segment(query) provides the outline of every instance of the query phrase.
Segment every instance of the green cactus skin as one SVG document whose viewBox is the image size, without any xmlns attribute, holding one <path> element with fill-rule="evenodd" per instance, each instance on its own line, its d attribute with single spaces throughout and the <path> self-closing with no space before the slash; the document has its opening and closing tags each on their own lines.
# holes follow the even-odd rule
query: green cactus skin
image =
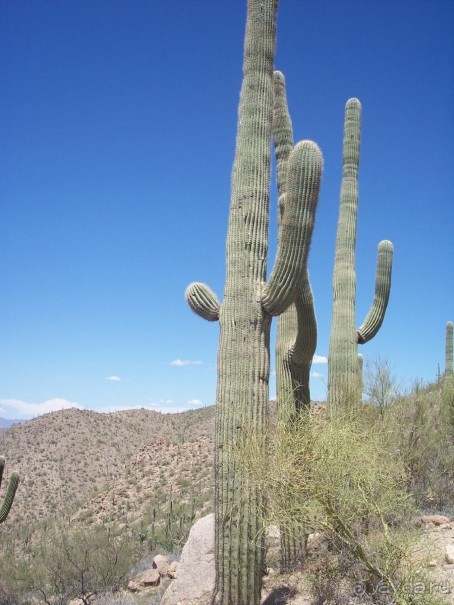
<svg viewBox="0 0 454 605">
<path fill-rule="evenodd" d="M 193 282 L 187 287 L 185 295 L 186 300 L 193 311 L 203 318 L 209 321 L 217 321 L 219 317 L 220 304 L 216 296 L 207 285 L 199 282 Z"/>
<path fill-rule="evenodd" d="M 446 340 L 445 363 L 445 367 L 444 388 L 447 390 L 454 388 L 454 373 L 453 350 L 453 341 L 454 323 L 450 321 L 446 325 Z"/>
<path fill-rule="evenodd" d="M 379 243 L 378 249 L 375 288 L 375 296 L 371 307 L 362 325 L 358 328 L 357 332 L 358 344 L 364 344 L 370 340 L 376 335 L 382 324 L 389 299 L 391 284 L 391 279 L 393 252 L 393 245 L 389 240 L 384 240 Z"/>
<path fill-rule="evenodd" d="M 281 423 L 286 424 L 290 423 L 297 413 L 310 405 L 310 391 L 309 384 L 310 370 L 317 340 L 317 328 L 313 298 L 307 268 L 303 273 L 295 301 L 278 318 L 276 349 L 276 383 L 278 418 Z M 274 98 L 273 131 L 277 170 L 277 178 L 279 202 L 279 222 L 285 214 L 286 198 L 287 162 L 293 146 L 293 137 L 292 126 L 287 104 L 285 84 L 285 78 L 281 72 L 274 71 Z M 305 544 L 305 536 L 300 527 L 281 527 L 280 564 L 282 572 L 287 572 L 304 558 Z M 315 216 L 315 207 L 310 219 L 313 227 Z M 307 255 L 304 266 L 307 267 Z M 310 252 L 308 246 L 306 252 Z"/>
<path fill-rule="evenodd" d="M 13 472 L 11 475 L 7 490 L 0 508 L 0 523 L 3 523 L 6 519 L 9 513 L 14 500 L 15 494 L 18 486 L 19 480 L 19 475 L 17 472 Z M 0 486 L 1 486 L 5 464 L 5 458 L 0 456 Z"/>
<path fill-rule="evenodd" d="M 363 368 L 364 364 L 363 355 L 358 353 L 357 358 L 357 379 L 358 389 L 359 395 L 361 400 L 364 386 L 363 381 Z"/>
<path fill-rule="evenodd" d="M 308 216 L 308 242 L 304 264 L 304 270 L 295 300 L 278 319 L 276 355 L 277 400 L 280 421 L 288 422 L 301 408 L 310 405 L 309 377 L 312 360 L 316 348 L 317 330 L 313 299 L 307 268 L 307 258 L 315 215 L 316 208 L 312 207 Z M 285 78 L 281 72 L 275 71 L 274 76 L 274 98 L 273 131 L 276 159 L 279 202 L 279 219 L 282 220 L 285 214 L 286 198 L 287 164 L 293 145 L 292 125 L 287 105 L 285 85 Z"/>
<path fill-rule="evenodd" d="M 361 126 L 361 103 L 355 98 L 347 100 L 345 115 L 343 154 L 343 176 L 341 189 L 339 219 L 338 223 L 333 281 L 333 313 L 329 352 L 328 383 L 328 407 L 331 414 L 341 409 L 355 408 L 360 401 L 357 355 L 357 344 L 363 344 L 375 336 L 383 321 L 389 298 L 391 279 L 393 248 L 391 242 L 384 241 L 379 244 L 374 302 L 359 330 L 355 329 L 355 309 L 356 287 L 355 258 L 358 197 L 358 180 Z"/>
<path fill-rule="evenodd" d="M 282 313 L 294 300 L 304 272 L 304 261 L 311 231 L 311 217 L 317 202 L 322 170 L 322 158 L 319 148 L 310 141 L 299 142 L 289 155 L 286 182 L 286 211 L 280 226 L 277 258 L 270 279 L 266 284 L 273 100 L 273 63 L 274 59 L 277 0 L 249 0 L 244 53 L 244 75 L 240 101 L 227 242 L 226 281 L 223 301 L 219 308 L 220 339 L 218 353 L 218 374 L 216 400 L 215 458 L 215 559 L 216 577 L 213 601 L 214 605 L 259 605 L 264 560 L 261 514 L 265 506 L 266 496 L 260 488 L 246 476 L 237 461 L 236 448 L 255 436 L 261 441 L 266 434 L 269 397 L 269 341 L 272 316 Z M 207 311 L 216 299 L 208 287 L 198 287 L 186 292 L 190 306 L 203 317 L 210 315 Z"/>
</svg>

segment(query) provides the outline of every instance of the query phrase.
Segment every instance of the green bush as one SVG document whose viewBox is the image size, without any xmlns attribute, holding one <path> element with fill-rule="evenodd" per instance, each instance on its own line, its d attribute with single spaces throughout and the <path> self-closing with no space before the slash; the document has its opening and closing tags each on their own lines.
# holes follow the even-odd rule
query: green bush
<svg viewBox="0 0 454 605">
<path fill-rule="evenodd" d="M 317 532 L 322 535 L 327 550 L 316 576 L 315 592 L 324 591 L 327 599 L 328 582 L 337 591 L 345 580 L 350 587 L 359 582 L 362 588 L 370 597 L 380 589 L 388 600 L 375 601 L 400 605 L 428 603 L 426 594 L 407 596 L 407 586 L 420 574 L 410 562 L 415 539 L 413 498 L 408 489 L 409 471 L 407 457 L 396 454 L 396 430 L 390 430 L 390 417 L 372 406 L 364 405 L 359 411 L 328 419 L 324 409 L 321 413 L 305 412 L 285 426 L 279 425 L 270 439 L 259 440 L 253 435 L 246 437 L 239 450 L 238 461 L 243 465 L 251 480 L 268 493 L 268 507 L 263 519 L 263 525 L 278 525 L 283 532 L 297 539 L 302 535 Z M 268 442 L 272 444 L 269 453 Z"/>
<path fill-rule="evenodd" d="M 4 587 L 13 595 L 34 594 L 47 603 L 66 603 L 72 599 L 78 598 L 88 605 L 90 596 L 106 590 L 117 591 L 124 585 L 128 573 L 136 559 L 135 545 L 129 537 L 103 527 L 76 527 L 68 528 L 56 524 L 48 529 L 46 534 L 41 534 L 39 540 L 32 545 L 26 557 L 15 558 L 13 549 L 6 553 L 0 562 L 0 576 L 7 579 L 8 585 Z"/>
</svg>

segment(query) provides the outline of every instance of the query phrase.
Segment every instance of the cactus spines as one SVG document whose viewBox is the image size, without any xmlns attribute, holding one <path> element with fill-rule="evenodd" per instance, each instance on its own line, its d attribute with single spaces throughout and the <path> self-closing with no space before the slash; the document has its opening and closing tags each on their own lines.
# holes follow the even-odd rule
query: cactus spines
<svg viewBox="0 0 454 605">
<path fill-rule="evenodd" d="M 454 373 L 453 350 L 453 341 L 454 323 L 450 320 L 446 325 L 446 339 L 445 362 L 445 367 L 444 388 L 447 390 L 454 388 Z"/>
<path fill-rule="evenodd" d="M 318 194 L 322 164 L 321 153 L 316 145 L 308 141 L 298 144 L 288 159 L 286 217 L 281 223 L 277 257 L 270 281 L 266 285 L 272 121 L 273 111 L 273 71 L 276 19 L 278 0 L 249 0 L 244 51 L 243 78 L 240 101 L 227 241 L 226 278 L 224 297 L 219 309 L 220 339 L 218 353 L 218 374 L 216 398 L 215 460 L 215 557 L 216 577 L 213 603 L 217 605 L 258 605 L 260 601 L 264 549 L 261 528 L 261 513 L 265 504 L 265 494 L 238 464 L 234 450 L 248 438 L 257 437 L 261 441 L 266 432 L 269 400 L 269 345 L 271 316 L 280 314 L 292 303 L 303 274 L 309 233 L 312 226 L 310 216 Z M 199 310 L 205 306 L 199 303 L 194 306 Z"/>
<path fill-rule="evenodd" d="M 7 490 L 0 508 L 0 523 L 5 521 L 9 513 L 14 500 L 15 494 L 18 486 L 19 480 L 19 475 L 17 472 L 13 472 L 10 478 Z M 0 456 L 0 486 L 1 486 L 5 464 L 5 458 Z"/>
<path fill-rule="evenodd" d="M 353 98 L 346 101 L 343 149 L 343 171 L 333 281 L 333 313 L 329 352 L 328 403 L 331 414 L 340 408 L 355 407 L 359 401 L 357 351 L 357 344 L 363 344 L 375 336 L 382 323 L 389 298 L 393 248 L 391 242 L 385 241 L 381 242 L 378 249 L 375 295 L 372 306 L 360 328 L 355 329 L 355 309 L 356 287 L 355 259 L 358 197 L 358 181 L 361 126 L 361 105 L 358 99 Z"/>
</svg>

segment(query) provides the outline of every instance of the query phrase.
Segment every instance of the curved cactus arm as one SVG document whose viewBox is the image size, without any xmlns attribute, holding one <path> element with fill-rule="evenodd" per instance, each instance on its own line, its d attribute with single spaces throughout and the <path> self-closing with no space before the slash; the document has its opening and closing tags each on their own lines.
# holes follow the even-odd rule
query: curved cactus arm
<svg viewBox="0 0 454 605">
<path fill-rule="evenodd" d="M 11 475 L 7 490 L 0 508 L 0 523 L 4 522 L 6 519 L 12 506 L 19 481 L 19 475 L 17 472 L 13 472 Z M 5 463 L 5 458 L 0 456 L 0 485 L 1 485 Z"/>
<path fill-rule="evenodd" d="M 316 349 L 317 339 L 317 327 L 314 308 L 313 294 L 310 285 L 307 269 L 304 274 L 304 278 L 295 300 L 295 305 L 297 313 L 297 334 L 295 343 L 292 349 L 292 360 L 296 365 L 301 366 L 311 364 Z"/>
<path fill-rule="evenodd" d="M 393 245 L 390 241 L 384 240 L 378 246 L 376 275 L 375 286 L 375 296 L 371 307 L 363 323 L 357 330 L 358 340 L 358 344 L 364 344 L 373 338 L 381 327 L 385 314 L 389 299 L 391 284 L 392 265 L 393 255 Z"/>
<path fill-rule="evenodd" d="M 309 383 L 312 360 L 315 353 L 317 341 L 317 326 L 315 314 L 313 296 L 307 271 L 306 270 L 302 283 L 295 300 L 295 306 L 297 318 L 297 326 L 296 339 L 293 347 L 291 351 L 291 358 L 294 366 L 293 373 L 296 412 L 310 405 L 310 392 Z"/>
<path fill-rule="evenodd" d="M 185 297 L 190 307 L 196 314 L 209 321 L 217 321 L 219 318 L 220 304 L 216 296 L 206 284 L 198 282 L 193 282 L 186 288 Z"/>
<path fill-rule="evenodd" d="M 285 211 L 281 219 L 277 257 L 271 276 L 263 291 L 261 299 L 262 306 L 265 312 L 273 316 L 280 315 L 294 301 L 307 261 L 317 205 L 323 165 L 322 155 L 318 146 L 312 141 L 301 141 L 294 147 L 289 156 L 287 167 L 285 202 Z"/>
</svg>

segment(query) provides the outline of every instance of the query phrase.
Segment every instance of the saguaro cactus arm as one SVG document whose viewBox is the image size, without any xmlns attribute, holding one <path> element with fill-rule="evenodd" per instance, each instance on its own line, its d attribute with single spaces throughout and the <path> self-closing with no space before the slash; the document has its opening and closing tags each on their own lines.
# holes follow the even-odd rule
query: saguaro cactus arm
<svg viewBox="0 0 454 605">
<path fill-rule="evenodd" d="M 196 314 L 209 321 L 217 321 L 219 318 L 220 305 L 216 296 L 206 284 L 198 282 L 193 282 L 187 287 L 185 295 L 187 301 L 190 307 Z"/>
<path fill-rule="evenodd" d="M 363 344 L 369 341 L 375 336 L 382 325 L 389 299 L 391 284 L 392 265 L 393 253 L 393 244 L 387 240 L 382 240 L 378 247 L 375 287 L 375 294 L 373 303 L 364 321 L 357 331 L 358 337 L 358 344 Z"/>
<path fill-rule="evenodd" d="M 19 475 L 17 472 L 13 472 L 10 478 L 7 490 L 0 508 L 0 523 L 4 522 L 6 519 L 12 506 L 19 481 Z M 5 458 L 0 456 L 0 487 L 2 482 L 5 463 Z"/>
<path fill-rule="evenodd" d="M 280 315 L 294 300 L 304 274 L 309 250 L 319 193 L 323 163 L 321 152 L 317 145 L 311 141 L 300 141 L 290 153 L 287 166 L 285 201 L 285 210 L 280 222 L 278 251 L 274 268 L 270 278 L 264 289 L 261 301 L 264 309 L 269 315 Z"/>
</svg>

